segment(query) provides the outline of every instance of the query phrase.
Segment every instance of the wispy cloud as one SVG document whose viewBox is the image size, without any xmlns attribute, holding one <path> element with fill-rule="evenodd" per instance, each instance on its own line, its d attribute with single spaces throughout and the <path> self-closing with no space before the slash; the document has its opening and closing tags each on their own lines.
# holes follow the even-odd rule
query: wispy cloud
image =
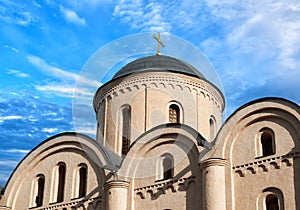
<svg viewBox="0 0 300 210">
<path fill-rule="evenodd" d="M 2 123 L 9 120 L 16 120 L 23 119 L 23 117 L 21 116 L 11 115 L 9 116 L 0 116 L 0 123 Z"/>
<path fill-rule="evenodd" d="M 4 48 L 7 48 L 17 53 L 19 52 L 16 48 L 8 45 L 4 45 Z"/>
<path fill-rule="evenodd" d="M 214 58 L 213 62 L 221 74 L 227 97 L 227 102 L 233 110 L 248 101 L 258 97 L 271 96 L 282 96 L 286 98 L 297 98 L 297 92 L 300 88 L 299 83 L 296 78 L 300 78 L 300 62 L 298 58 L 300 57 L 300 3 L 294 0 L 282 1 L 260 1 L 250 0 L 246 1 L 232 0 L 219 1 L 215 0 L 207 0 L 206 3 L 215 22 L 221 23 L 222 31 L 228 31 L 220 36 L 210 37 L 206 40 L 202 42 L 202 48 L 206 52 L 210 58 Z M 226 54 L 222 53 L 226 50 Z M 236 87 L 239 87 L 238 92 Z"/>
<path fill-rule="evenodd" d="M 48 94 L 54 94 L 58 96 L 70 98 L 73 98 L 75 93 L 76 93 L 76 97 L 84 97 L 88 98 L 93 97 L 94 94 L 92 90 L 87 88 L 75 88 L 75 86 L 66 84 L 65 84 L 49 83 L 51 84 L 43 85 L 37 85 L 35 86 L 36 90 L 43 91 Z"/>
<path fill-rule="evenodd" d="M 55 128 L 43 128 L 43 130 L 41 131 L 48 133 L 54 133 L 59 129 Z"/>
<path fill-rule="evenodd" d="M 18 77 L 25 78 L 29 78 L 30 76 L 30 75 L 19 71 L 17 70 L 11 69 L 7 71 L 7 74 L 11 74 L 17 76 Z"/>
<path fill-rule="evenodd" d="M 74 73 L 69 72 L 56 67 L 50 65 L 42 59 L 38 57 L 34 56 L 28 56 L 27 58 L 30 63 L 31 63 L 37 67 L 46 74 L 60 79 L 63 80 L 75 80 L 75 82 L 78 78 L 78 75 Z"/>
<path fill-rule="evenodd" d="M 59 84 L 47 84 L 47 85 L 40 86 L 42 85 L 37 85 L 35 86 L 36 90 L 46 92 L 44 93 L 50 94 L 54 94 L 58 96 L 70 98 L 72 98 L 74 94 L 75 89 L 74 86 L 65 85 Z"/>
<path fill-rule="evenodd" d="M 39 21 L 39 17 L 30 12 L 26 11 L 23 11 L 22 4 L 20 4 L 14 1 L 1 1 L 0 8 L 0 21 L 2 21 L 6 23 L 19 25 L 22 26 L 26 26 L 37 23 Z"/>
<path fill-rule="evenodd" d="M 28 61 L 46 74 L 50 76 L 52 76 L 59 79 L 63 81 L 68 81 L 73 80 L 71 81 L 76 82 L 78 81 L 83 84 L 85 84 L 89 86 L 93 86 L 98 87 L 102 84 L 101 83 L 95 80 L 79 76 L 77 74 L 64 70 L 61 69 L 57 67 L 53 66 L 49 64 L 44 60 L 36 56 L 27 56 Z"/>
<path fill-rule="evenodd" d="M 61 97 L 69 98 L 73 98 L 75 95 L 78 100 L 80 98 L 84 100 L 90 101 L 94 94 L 96 88 L 100 87 L 101 83 L 96 80 L 87 78 L 83 76 L 64 70 L 49 64 L 41 58 L 34 56 L 28 56 L 28 61 L 35 66 L 40 70 L 46 74 L 53 77 L 61 80 L 61 83 L 55 82 L 48 82 L 43 85 L 36 85 L 34 86 L 36 90 L 41 91 L 48 95 L 49 94 Z"/>
<path fill-rule="evenodd" d="M 300 54 L 300 21 L 299 17 L 300 13 L 300 2 L 293 0 L 288 0 L 287 2 L 277 1 L 261 1 L 259 2 L 251 0 L 243 2 L 235 0 L 217 2 L 215 1 L 206 1 L 215 16 L 220 18 L 224 18 L 223 14 L 226 13 L 226 19 L 230 20 L 234 20 L 234 22 L 228 22 L 227 27 L 232 27 L 233 29 L 228 35 L 226 40 L 227 44 L 231 47 L 238 53 L 255 53 L 263 59 L 267 56 L 272 57 L 276 56 L 279 65 L 291 69 L 295 69 L 300 67 L 300 63 L 298 59 L 296 59 Z"/>
<path fill-rule="evenodd" d="M 15 167 L 18 163 L 18 161 L 6 160 L 2 161 L 4 160 L 0 160 L 0 166 Z"/>
<path fill-rule="evenodd" d="M 64 7 L 60 5 L 60 10 L 64 17 L 68 22 L 73 23 L 79 25 L 86 25 L 86 20 L 83 18 L 78 16 L 78 14 L 74 11 L 70 9 Z"/>
<path fill-rule="evenodd" d="M 197 3 L 190 4 L 185 1 L 149 1 L 137 0 L 133 1 L 127 0 L 120 0 L 116 6 L 115 5 L 113 16 L 121 18 L 122 22 L 130 26 L 134 29 L 138 29 L 142 31 L 157 31 L 170 32 L 174 28 L 188 29 L 198 24 L 196 17 L 199 11 L 195 9 L 201 9 L 201 4 Z"/>
<path fill-rule="evenodd" d="M 30 150 L 16 149 L 11 149 L 3 150 L 5 149 L 0 149 L 1 154 L 2 153 L 6 152 L 4 153 L 15 153 L 28 154 L 26 153 L 30 152 Z"/>
</svg>

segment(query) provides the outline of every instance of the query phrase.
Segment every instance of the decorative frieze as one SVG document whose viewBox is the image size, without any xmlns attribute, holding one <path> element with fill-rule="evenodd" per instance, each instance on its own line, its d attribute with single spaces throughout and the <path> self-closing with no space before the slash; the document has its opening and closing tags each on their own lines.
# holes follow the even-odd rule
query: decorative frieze
<svg viewBox="0 0 300 210">
<path fill-rule="evenodd" d="M 33 207 L 29 209 L 36 210 L 74 210 L 83 207 L 83 209 L 98 209 L 98 206 L 101 205 L 102 200 L 102 196 L 97 196 L 97 197 L 85 199 L 79 199 L 73 200 L 69 202 L 63 202 L 59 203 L 51 204 L 45 207 Z"/>
<path fill-rule="evenodd" d="M 294 158 L 299 157 L 299 152 L 294 152 L 296 153 L 291 153 L 286 155 L 261 159 L 260 159 L 256 161 L 245 164 L 234 166 L 232 167 L 233 171 L 233 173 L 237 174 L 240 177 L 244 177 L 247 175 L 255 174 L 263 172 L 268 172 L 272 170 L 281 169 L 279 168 L 293 166 Z"/>
<path fill-rule="evenodd" d="M 216 106 L 222 111 L 224 107 L 224 99 L 221 93 L 217 91 L 216 87 L 204 80 L 197 78 L 197 82 L 193 77 L 188 79 L 183 77 L 175 76 L 149 76 L 145 75 L 142 77 L 138 77 L 128 78 L 128 80 L 124 80 L 116 84 L 112 83 L 102 87 L 96 92 L 94 100 L 94 107 L 97 111 L 100 100 L 101 102 L 104 97 L 111 96 L 116 97 L 120 94 L 125 94 L 126 92 L 130 92 L 136 89 L 138 90 L 142 88 L 149 87 L 166 88 L 170 85 L 173 89 L 177 88 L 181 90 L 187 89 L 190 92 L 195 92 L 202 95 L 212 101 L 213 101 Z"/>
<path fill-rule="evenodd" d="M 179 180 L 170 180 L 163 182 L 164 181 L 155 184 L 134 189 L 135 197 L 135 199 L 145 199 L 150 196 L 151 199 L 158 197 L 162 194 L 167 194 L 165 193 L 170 192 L 174 193 L 178 191 L 185 191 L 188 189 L 189 185 L 191 182 L 195 182 L 195 176 L 190 176 L 190 177 L 178 179 Z"/>
</svg>

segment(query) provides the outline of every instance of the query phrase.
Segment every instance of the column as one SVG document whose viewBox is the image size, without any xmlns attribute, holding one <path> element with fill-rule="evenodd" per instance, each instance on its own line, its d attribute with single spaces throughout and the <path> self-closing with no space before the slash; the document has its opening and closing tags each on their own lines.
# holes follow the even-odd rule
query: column
<svg viewBox="0 0 300 210">
<path fill-rule="evenodd" d="M 202 171 L 203 189 L 203 209 L 206 210 L 226 210 L 226 195 L 225 172 L 225 166 L 227 163 L 225 160 L 221 159 L 209 159 L 200 163 L 200 167 Z"/>
<path fill-rule="evenodd" d="M 126 210 L 127 208 L 127 195 L 128 191 L 129 183 L 125 181 L 115 180 L 114 181 L 110 181 L 105 183 L 104 186 L 104 188 L 106 192 L 106 210 Z"/>
</svg>

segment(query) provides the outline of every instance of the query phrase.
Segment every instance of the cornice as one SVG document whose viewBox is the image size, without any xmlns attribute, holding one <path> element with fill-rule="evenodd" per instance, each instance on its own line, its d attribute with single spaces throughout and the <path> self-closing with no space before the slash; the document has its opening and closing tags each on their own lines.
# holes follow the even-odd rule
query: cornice
<svg viewBox="0 0 300 210">
<path fill-rule="evenodd" d="M 226 166 L 228 164 L 227 160 L 214 158 L 210 158 L 212 159 L 203 160 L 205 161 L 200 162 L 200 168 L 202 169 L 207 168 L 211 166 Z"/>
<path fill-rule="evenodd" d="M 111 189 L 112 188 L 128 188 L 130 183 L 125 181 L 119 180 L 114 180 L 112 181 L 106 182 L 104 185 L 104 189 L 107 190 Z"/>
<path fill-rule="evenodd" d="M 207 97 L 214 102 L 221 111 L 223 111 L 225 104 L 224 96 L 220 90 L 219 90 L 209 82 L 205 80 L 198 78 L 189 77 L 187 76 L 177 75 L 173 73 L 166 73 L 158 75 L 153 76 L 145 73 L 138 76 L 127 77 L 112 81 L 101 87 L 98 90 L 95 94 L 93 105 L 96 112 L 99 107 L 100 102 L 104 99 L 108 97 L 116 97 L 121 94 L 125 94 L 127 92 L 131 92 L 135 89 L 145 89 L 145 88 L 162 86 L 164 88 L 170 86 L 174 89 L 182 90 L 186 89 L 190 92 L 195 92 L 198 94 L 203 94 L 204 97 Z"/>
</svg>

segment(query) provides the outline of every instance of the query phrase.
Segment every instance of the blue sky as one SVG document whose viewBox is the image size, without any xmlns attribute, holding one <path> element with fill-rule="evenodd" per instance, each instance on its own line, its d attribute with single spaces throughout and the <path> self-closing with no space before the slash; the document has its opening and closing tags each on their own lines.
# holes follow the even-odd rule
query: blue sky
<svg viewBox="0 0 300 210">
<path fill-rule="evenodd" d="M 228 106 L 223 114 L 227 116 L 240 106 L 250 101 L 261 97 L 270 96 L 284 97 L 299 104 L 300 100 L 300 70 L 300 2 L 296 0 L 267 0 L 263 1 L 251 0 L 176 0 L 162 0 L 158 1 L 148 0 L 27 0 L 0 0 L 0 23 L 1 27 L 0 40 L 0 173 L 0 185 L 4 185 L 18 162 L 33 148 L 47 138 L 61 132 L 74 130 L 72 115 L 72 98 L 78 77 L 85 63 L 99 48 L 120 37 L 141 32 L 163 32 L 173 34 L 189 41 L 199 48 L 213 64 L 222 81 Z M 97 85 L 99 81 L 91 81 L 90 84 Z M 92 132 L 87 127 L 86 133 Z M 82 95 L 87 94 L 83 90 Z"/>
</svg>

